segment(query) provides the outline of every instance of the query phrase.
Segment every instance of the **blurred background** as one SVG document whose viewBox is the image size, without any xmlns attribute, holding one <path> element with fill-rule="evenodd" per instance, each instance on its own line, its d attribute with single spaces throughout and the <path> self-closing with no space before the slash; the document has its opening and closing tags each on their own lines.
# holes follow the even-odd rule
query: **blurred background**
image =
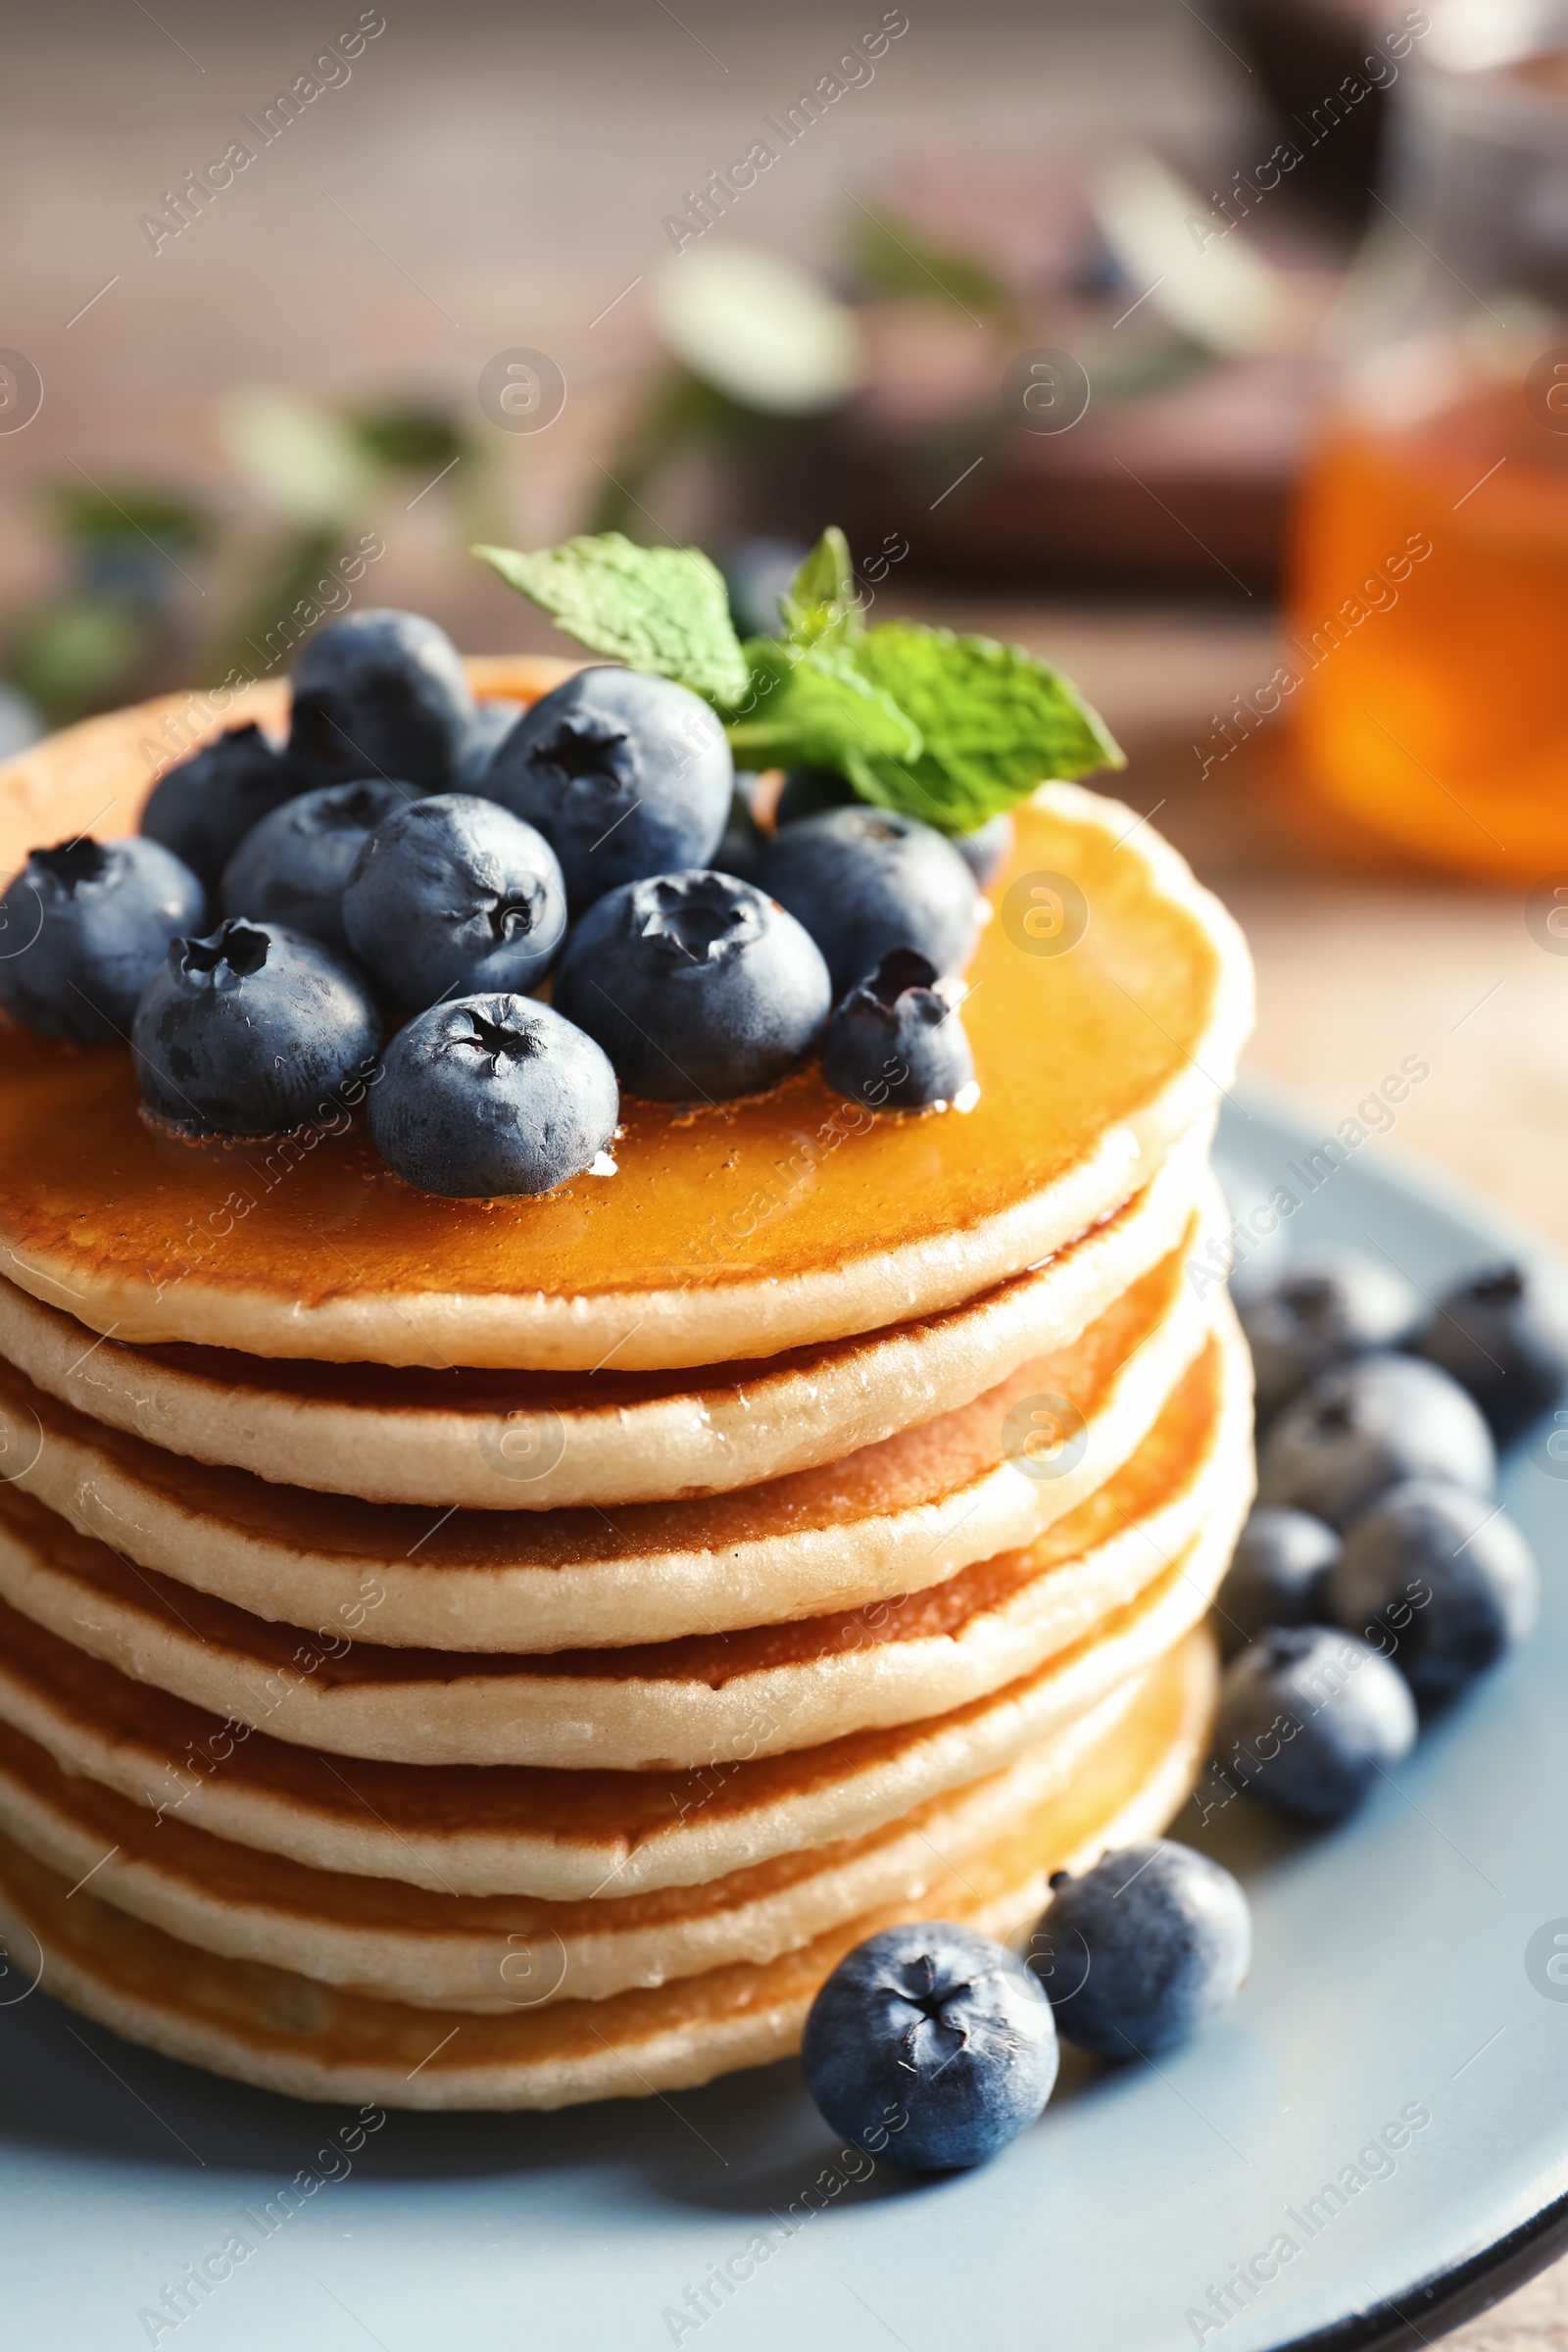
<svg viewBox="0 0 1568 2352">
<path fill-rule="evenodd" d="M 551 644 L 549 625 L 466 554 L 477 537 L 534 547 L 585 527 L 706 544 L 724 561 L 742 618 L 761 626 L 798 549 L 840 520 L 874 607 L 992 630 L 1051 656 L 1098 701 L 1133 758 L 1116 789 L 1177 840 L 1249 923 L 1263 981 L 1256 1068 L 1313 1092 L 1338 1118 L 1408 1052 L 1434 1064 L 1399 1132 L 1568 1240 L 1556 1146 L 1568 1101 L 1560 1054 L 1568 886 L 1561 644 L 1568 604 L 1568 10 L 1514 0 L 908 0 L 908 7 L 595 0 L 566 11 L 467 0 L 277 0 L 264 12 L 204 0 L 84 0 L 69 17 L 21 11 L 8 28 L 0 185 L 7 229 L 0 370 L 0 745 L 150 691 L 278 669 L 320 615 L 346 554 L 379 546 L 356 596 L 431 612 L 471 652 Z"/>
<path fill-rule="evenodd" d="M 465 552 L 475 538 L 530 547 L 611 524 L 648 542 L 701 540 L 723 561 L 743 623 L 770 627 L 778 586 L 826 522 L 843 523 L 877 618 L 901 611 L 1023 641 L 1079 680 L 1131 755 L 1113 788 L 1176 841 L 1243 916 L 1260 967 L 1253 1073 L 1316 1098 L 1328 1132 L 1412 1053 L 1433 1072 L 1369 1151 L 1420 1149 L 1568 1244 L 1561 1140 L 1568 1131 L 1568 7 L 1478 0 L 1392 8 L 1357 0 L 775 0 L 383 1 L 81 0 L 10 20 L 0 106 L 0 754 L 44 729 L 155 691 L 278 671 L 339 595 L 344 562 L 371 548 L 356 598 L 431 613 L 471 653 L 556 646 L 549 625 Z M 1568 2343 L 1568 2279 L 1554 2272 L 1457 2339 L 1472 2347 Z"/>
</svg>

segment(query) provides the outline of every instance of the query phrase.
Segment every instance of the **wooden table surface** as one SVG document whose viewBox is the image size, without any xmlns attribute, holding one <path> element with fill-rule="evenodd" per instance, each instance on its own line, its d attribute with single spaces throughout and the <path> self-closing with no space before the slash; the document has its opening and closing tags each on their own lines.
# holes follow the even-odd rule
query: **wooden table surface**
<svg viewBox="0 0 1568 2352">
<path fill-rule="evenodd" d="M 1412 862 L 1315 798 L 1295 768 L 1287 731 L 1262 735 L 1200 782 L 1193 743 L 1210 736 L 1210 713 L 1272 667 L 1273 623 L 1199 612 L 1097 618 L 1077 612 L 977 602 L 959 612 L 949 596 L 920 600 L 921 614 L 1017 639 L 1054 660 L 1099 703 L 1130 755 L 1128 770 L 1108 785 L 1175 842 L 1244 922 L 1257 966 L 1259 1021 L 1244 1067 L 1318 1102 L 1328 1133 L 1381 1078 L 1413 1052 L 1431 1063 L 1431 1076 L 1401 1104 L 1393 1138 L 1372 1138 L 1363 1149 L 1416 1152 L 1568 1249 L 1568 1190 L 1561 1173 L 1568 1119 L 1568 957 L 1546 954 L 1526 931 L 1523 894 L 1474 886 Z M 1458 2352 L 1562 2352 L 1568 2345 L 1568 2257 L 1445 2341 Z"/>
</svg>

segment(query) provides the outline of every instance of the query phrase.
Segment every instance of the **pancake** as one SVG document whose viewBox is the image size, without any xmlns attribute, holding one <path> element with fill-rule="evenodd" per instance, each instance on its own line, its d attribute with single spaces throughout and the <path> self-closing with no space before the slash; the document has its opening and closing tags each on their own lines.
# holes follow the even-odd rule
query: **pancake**
<svg viewBox="0 0 1568 2352">
<path fill-rule="evenodd" d="M 972 1562 L 1032 1542 L 1103 1483 L 1133 1452 L 1206 1337 L 1209 1318 L 1185 1277 L 1186 1244 L 1137 1284 L 1069 1348 L 1036 1360 L 974 1403 L 838 1462 L 706 1501 L 508 1516 L 381 1510 L 203 1472 L 148 1447 L 129 1465 L 97 1445 L 92 1431 L 66 1426 L 43 1398 L 13 1391 L 10 1496 L 46 1492 L 75 1527 L 96 1532 L 112 1548 L 219 1594 L 232 1592 L 250 1614 L 305 1624 L 340 1649 L 348 1634 L 424 1631 L 433 1648 L 600 1646 L 785 1620 L 925 1588 Z M 1034 1410 L 1054 1414 L 1064 1441 L 1052 1477 L 1024 1475 L 1007 1454 L 1035 1439 Z"/>
<path fill-rule="evenodd" d="M 1129 1203 L 1045 1263 L 965 1305 L 867 1336 L 689 1375 L 602 1371 L 592 1375 L 351 1366 L 250 1356 L 214 1348 L 135 1348 L 95 1337 L 79 1323 L 0 1281 L 0 1352 L 87 1412 L 175 1452 L 244 1467 L 263 1479 L 389 1502 L 452 1504 L 512 1511 L 674 1498 L 734 1490 L 832 1460 L 969 1402 L 1035 1355 L 1066 1348 L 1181 1240 L 1198 1195 L 1211 1122 L 1203 1120 Z M 386 1545 L 393 1572 L 421 1529 L 410 1528 Z"/>
<path fill-rule="evenodd" d="M 1159 1659 L 1200 1621 L 1227 1566 L 1246 1500 L 1244 1494 L 1126 1607 L 1111 1614 L 1085 1640 L 1001 1691 L 936 1718 L 768 1756 L 751 1753 L 752 1739 L 689 1771 L 660 1772 L 411 1765 L 335 1757 L 220 1718 L 114 1670 L 0 1601 L 0 1718 L 37 1741 L 69 1772 L 82 1773 L 169 1819 L 176 1813 L 216 1835 L 322 1869 L 396 1880 L 453 1894 L 529 1893 L 557 1900 L 594 1899 L 713 1880 L 799 1849 L 864 1835 L 897 1814 L 1009 1765 Z"/>
<path fill-rule="evenodd" d="M 813 1066 L 758 1099 L 689 1107 L 625 1101 L 614 1177 L 579 1179 L 541 1200 L 441 1200 L 403 1184 L 376 1160 L 358 1117 L 287 1142 L 182 1147 L 160 1141 L 140 1119 L 130 1059 L 121 1045 L 77 1049 L 0 1025 L 0 1273 L 91 1328 L 134 1344 L 195 1343 L 259 1354 L 402 1365 L 639 1370 L 730 1363 L 883 1328 L 964 1302 L 1048 1257 L 1132 1198 L 1229 1084 L 1250 1015 L 1250 971 L 1239 930 L 1179 858 L 1131 810 L 1074 785 L 1047 784 L 1018 813 L 1017 856 L 970 969 L 965 1016 L 982 1091 L 973 1112 L 877 1117 L 834 1095 Z M 17 850 L 89 820 L 127 830 L 151 778 L 143 746 L 156 706 L 53 737 L 0 770 L 0 834 Z M 1021 927 L 1035 887 L 1088 908 L 1088 929 L 1040 942 Z M 537 691 L 544 673 L 519 663 L 517 690 Z"/>
<path fill-rule="evenodd" d="M 784 1857 L 707 1885 L 571 1904 L 513 1896 L 460 1896 L 311 1868 L 219 1838 L 173 1816 L 161 1819 L 97 1784 L 64 1773 L 39 1745 L 0 1724 L 0 1831 L 73 1886 L 88 1878 L 98 1898 L 210 1953 L 262 1962 L 386 2000 L 494 2014 L 563 1998 L 599 1999 L 742 1960 L 761 1964 L 886 1901 L 940 1905 L 960 1898 L 965 1864 L 1081 1776 L 1103 1772 L 1106 1741 L 1139 1735 L 1129 1718 L 1160 1701 L 1156 1686 L 1173 1671 L 1168 1659 L 1111 1692 L 1087 1714 L 1004 1771 L 896 1818 L 864 1837 Z"/>
<path fill-rule="evenodd" d="M 128 1673 L 229 1718 L 335 1753 L 412 1763 L 678 1770 L 731 1752 L 775 1753 L 949 1710 L 1015 1680 L 1135 1596 L 1205 1522 L 1250 1493 L 1250 1377 L 1244 1344 L 1232 1322 L 1226 1342 L 1210 1341 L 1171 1396 L 1146 1446 L 1111 1483 L 1103 1508 L 1092 1497 L 1034 1545 L 979 1562 L 943 1584 L 853 1611 L 657 1643 L 533 1654 L 378 1647 L 268 1622 L 127 1562 L 14 1490 L 0 1493 L 0 1593 L 14 1606 Z"/>
<path fill-rule="evenodd" d="M 693 2086 L 734 2068 L 768 2062 L 795 2049 L 813 1991 L 845 1951 L 881 1927 L 934 1912 L 994 1934 L 1022 1934 L 1044 1901 L 1054 1870 L 1086 1868 L 1107 1847 L 1158 1833 L 1186 1797 L 1206 1742 L 1215 1669 L 1206 1634 L 1185 1643 L 1156 1685 L 1162 1704 L 1136 1708 L 1087 1771 L 964 1865 L 963 1879 L 911 1901 L 883 1904 L 766 1963 L 742 1962 L 597 2001 L 569 1998 L 493 2016 L 377 2000 L 261 1963 L 214 1957 L 71 1885 L 10 1840 L 0 1838 L 0 1924 L 14 1953 L 36 1951 L 45 1989 L 123 2035 L 178 2059 L 299 2098 L 434 2109 L 549 2107 Z"/>
</svg>

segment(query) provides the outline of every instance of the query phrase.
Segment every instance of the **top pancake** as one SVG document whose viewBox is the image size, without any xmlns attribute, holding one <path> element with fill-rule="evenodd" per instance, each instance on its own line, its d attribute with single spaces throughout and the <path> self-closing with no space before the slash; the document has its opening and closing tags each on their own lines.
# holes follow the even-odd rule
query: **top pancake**
<svg viewBox="0 0 1568 2352">
<path fill-rule="evenodd" d="M 1019 814 L 1017 854 L 972 965 L 965 1016 L 983 1093 L 972 1113 L 877 1117 L 834 1095 L 813 1066 L 762 1097 L 690 1108 L 625 1100 L 614 1178 L 581 1178 L 542 1200 L 445 1200 L 415 1191 L 380 1166 L 362 1128 L 251 1147 L 162 1143 L 140 1120 L 130 1058 L 122 1047 L 74 1048 L 0 1025 L 0 1273 L 99 1331 L 137 1343 L 186 1342 L 336 1361 L 550 1369 L 662 1369 L 751 1358 L 873 1329 L 963 1301 L 1059 1249 L 1137 1191 L 1230 1079 L 1250 1013 L 1250 968 L 1239 931 L 1175 853 L 1122 806 L 1067 784 L 1048 784 Z M 71 729 L 0 769 L 0 859 L 11 864 L 35 841 L 131 827 L 150 781 L 147 744 L 177 697 Z M 1005 893 L 1027 877 L 1082 891 L 1089 926 L 1067 953 L 1026 935 Z M 567 674 L 563 663 L 475 664 L 475 683 L 526 699 Z M 282 688 L 238 697 L 224 718 L 280 718 Z"/>
</svg>

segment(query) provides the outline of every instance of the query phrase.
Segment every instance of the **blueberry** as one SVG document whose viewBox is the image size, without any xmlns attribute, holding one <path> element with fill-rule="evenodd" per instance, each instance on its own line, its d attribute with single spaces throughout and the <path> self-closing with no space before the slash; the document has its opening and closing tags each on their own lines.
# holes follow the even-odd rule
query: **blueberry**
<svg viewBox="0 0 1568 2352">
<path fill-rule="evenodd" d="M 1232 1662 L 1222 1685 L 1213 1753 L 1230 1776 L 1271 1805 L 1317 1822 L 1336 1822 L 1355 1810 L 1379 1776 L 1405 1758 L 1415 1742 L 1418 1727 L 1414 1701 L 1404 1678 L 1381 1651 L 1349 1634 L 1324 1627 L 1273 1628 Z"/>
<path fill-rule="evenodd" d="M 855 2146 L 909 2170 L 934 2171 L 972 2166 L 994 2156 L 1041 2114 L 1054 2083 L 1059 2056 L 1052 2009 L 1035 1977 L 1007 1947 L 959 1925 L 925 1921 L 883 1930 L 848 1953 L 820 1987 L 806 2021 L 801 2055 L 808 2087 L 827 2122 Z"/>
<path fill-rule="evenodd" d="M 760 884 L 807 927 L 826 956 L 835 996 L 843 996 L 896 947 L 912 946 L 943 973 L 958 971 L 971 954 L 975 940 L 977 893 L 973 874 L 952 843 L 934 829 L 898 812 L 857 805 L 789 825 L 774 840 L 761 871 Z"/>
<path fill-rule="evenodd" d="M 481 794 L 484 789 L 484 779 L 495 752 L 516 724 L 521 713 L 521 707 L 515 701 L 487 701 L 479 704 L 451 776 L 449 789 L 460 792 Z"/>
<path fill-rule="evenodd" d="M 758 826 L 749 806 L 738 790 L 733 798 L 724 832 L 710 860 L 712 869 L 748 882 L 755 882 L 767 849 L 767 838 Z"/>
<path fill-rule="evenodd" d="M 1311 1513 L 1343 1531 L 1385 1489 L 1410 1476 L 1447 1478 L 1479 1494 L 1490 1494 L 1495 1483 L 1495 1452 L 1483 1416 L 1464 1391 L 1437 1368 L 1401 1354 L 1372 1354 L 1327 1369 L 1284 1410 L 1265 1436 L 1259 1454 L 1258 1502 L 1293 1506 Z"/>
<path fill-rule="evenodd" d="M 141 992 L 158 968 L 173 937 L 202 925 L 206 895 L 196 875 L 174 855 L 154 840 L 132 837 L 99 843 L 88 837 L 31 852 L 0 901 L 0 1004 L 21 1024 L 54 1037 L 84 1043 L 127 1034 Z"/>
<path fill-rule="evenodd" d="M 972 832 L 952 836 L 954 845 L 969 865 L 978 886 L 983 890 L 995 879 L 1010 857 L 1015 843 L 1015 827 L 1011 815 L 1003 811 Z"/>
<path fill-rule="evenodd" d="M 1417 1327 L 1422 1307 L 1419 1296 L 1396 1270 L 1353 1249 L 1324 1247 L 1297 1258 L 1264 1290 L 1242 1299 L 1239 1312 L 1253 1357 L 1258 1421 L 1266 1422 L 1309 1381 L 1331 1364 L 1365 1353 L 1399 1347 Z"/>
<path fill-rule="evenodd" d="M 1388 1490 L 1348 1530 L 1341 1556 L 1327 1580 L 1327 1601 L 1334 1620 L 1393 1657 L 1415 1692 L 1423 1699 L 1446 1699 L 1533 1631 L 1539 1607 L 1540 1576 L 1533 1554 L 1512 1521 L 1472 1494 L 1441 1479 L 1415 1479 Z"/>
<path fill-rule="evenodd" d="M 308 783 L 318 786 L 372 776 L 407 780 L 421 791 L 438 791 L 448 783 L 469 738 L 477 710 L 459 656 L 444 631 L 431 621 L 402 611 L 371 610 L 350 614 L 319 631 L 303 649 L 295 671 L 289 752 Z"/>
<path fill-rule="evenodd" d="M 386 994 L 404 1004 L 422 1008 L 448 993 L 529 990 L 544 978 L 566 931 L 566 906 L 560 865 L 542 834 L 488 799 L 451 793 L 409 804 L 387 815 L 364 841 L 343 893 L 342 914 L 349 945 Z"/>
<path fill-rule="evenodd" d="M 822 1043 L 822 1072 L 829 1085 L 873 1108 L 912 1109 L 934 1102 L 952 1103 L 974 1080 L 973 1054 L 956 1011 L 936 992 L 937 970 L 925 957 L 909 949 L 896 949 L 882 958 L 875 972 L 849 993 L 831 1015 Z"/>
<path fill-rule="evenodd" d="M 773 822 L 777 829 L 842 807 L 858 805 L 858 797 L 851 782 L 839 772 L 823 766 L 804 765 L 788 770 L 775 805 Z"/>
<path fill-rule="evenodd" d="M 805 929 L 760 890 L 736 878 L 707 870 L 639 879 L 601 898 L 571 932 L 555 981 L 554 1004 L 603 1046 L 628 1093 L 662 1101 L 719 1100 L 764 1090 L 784 1076 L 814 1044 L 830 1006 L 830 986 L 822 956 Z"/>
<path fill-rule="evenodd" d="M 386 1051 L 383 1076 L 369 1098 L 368 1122 L 374 1147 L 393 1171 L 423 1190 L 455 1199 L 544 1193 L 588 1169 L 612 1139 L 618 1116 L 618 1093 L 611 1064 L 596 1043 L 552 1008 L 516 994 L 480 994 L 435 1004 L 401 1028 Z"/>
<path fill-rule="evenodd" d="M 1265 1629 L 1322 1622 L 1326 1613 L 1325 1579 L 1341 1551 L 1341 1539 L 1324 1522 L 1293 1507 L 1264 1507 L 1253 1510 L 1244 1528 L 1214 1605 L 1216 1631 L 1227 1657 L 1257 1639 Z"/>
<path fill-rule="evenodd" d="M 270 1133 L 312 1123 L 331 1123 L 361 1096 L 381 1036 L 378 1015 L 361 974 L 319 941 L 281 926 L 229 919 L 207 939 L 175 939 L 142 996 L 131 1034 L 143 1102 L 156 1116 L 187 1131 L 203 1133 Z"/>
<path fill-rule="evenodd" d="M 211 893 L 217 893 L 224 866 L 242 838 L 259 820 L 302 791 L 308 781 L 253 723 L 232 729 L 160 777 L 143 808 L 139 830 L 182 858 Z"/>
<path fill-rule="evenodd" d="M 726 825 L 733 792 L 733 761 L 721 728 L 706 703 L 679 684 L 617 667 L 582 670 L 531 708 L 494 755 L 482 790 L 543 832 L 560 858 L 574 915 L 609 891 L 633 880 L 709 863 Z"/>
<path fill-rule="evenodd" d="M 237 847 L 222 875 L 221 905 L 224 915 L 276 923 L 310 934 L 341 950 L 347 947 L 341 912 L 342 891 L 359 853 L 372 826 L 414 797 L 413 786 L 366 780 L 317 789 L 294 798 L 256 824 Z"/>
<path fill-rule="evenodd" d="M 1499 1444 L 1506 1444 L 1568 1390 L 1568 1302 L 1540 1274 L 1515 1264 L 1487 1271 L 1446 1294 L 1416 1343 L 1417 1352 L 1460 1382 L 1482 1408 Z"/>
<path fill-rule="evenodd" d="M 1053 1899 L 1032 1938 L 1030 1964 L 1042 1980 L 1063 2038 L 1108 2058 L 1159 2053 L 1183 2039 L 1230 2005 L 1248 1974 L 1251 1945 L 1250 1914 L 1246 1895 L 1232 1873 L 1191 1847 L 1158 1838 L 1105 1852 L 1091 1870 L 1075 1878 L 1063 1870 L 1052 1876 Z"/>
</svg>

